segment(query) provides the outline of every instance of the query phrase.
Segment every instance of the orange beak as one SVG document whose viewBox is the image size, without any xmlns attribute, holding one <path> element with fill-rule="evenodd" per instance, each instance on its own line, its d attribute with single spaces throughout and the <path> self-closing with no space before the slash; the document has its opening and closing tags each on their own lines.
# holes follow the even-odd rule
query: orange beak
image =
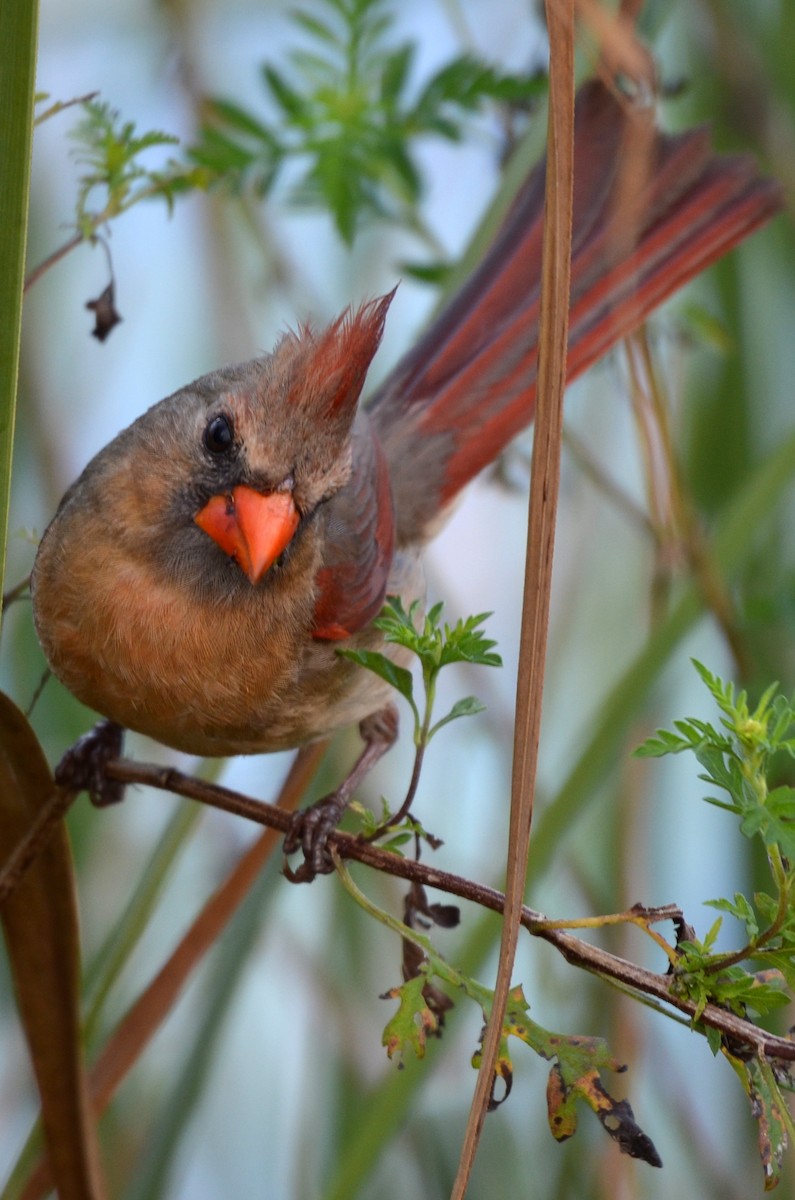
<svg viewBox="0 0 795 1200">
<path fill-rule="evenodd" d="M 292 538 L 299 523 L 299 515 L 292 498 L 287 492 L 261 493 L 240 484 L 229 494 L 215 495 L 194 518 L 199 527 L 211 537 L 223 551 L 235 560 L 253 584 L 257 583 L 273 563 L 285 550 Z"/>
</svg>

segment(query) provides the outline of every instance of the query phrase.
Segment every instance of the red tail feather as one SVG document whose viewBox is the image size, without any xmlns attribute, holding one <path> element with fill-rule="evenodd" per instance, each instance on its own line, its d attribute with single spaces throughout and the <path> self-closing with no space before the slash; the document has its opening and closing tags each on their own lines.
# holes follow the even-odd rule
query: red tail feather
<svg viewBox="0 0 795 1200">
<path fill-rule="evenodd" d="M 650 114 L 623 106 L 598 82 L 590 82 L 578 94 L 575 133 L 575 187 L 568 379 L 575 378 L 642 322 L 656 306 L 772 216 L 782 204 L 777 184 L 759 178 L 750 159 L 712 155 L 706 130 L 668 137 L 655 129 Z M 418 540 L 441 508 L 532 420 L 535 399 L 539 292 L 545 163 L 540 164 L 527 179 L 480 266 L 372 399 L 370 411 L 391 464 L 401 463 L 392 472 L 401 543 Z"/>
</svg>

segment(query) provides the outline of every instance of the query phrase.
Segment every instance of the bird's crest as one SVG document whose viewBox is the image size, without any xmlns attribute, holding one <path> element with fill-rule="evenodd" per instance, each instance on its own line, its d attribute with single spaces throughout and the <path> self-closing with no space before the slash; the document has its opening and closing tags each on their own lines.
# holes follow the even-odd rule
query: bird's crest
<svg viewBox="0 0 795 1200">
<path fill-rule="evenodd" d="M 320 332 L 305 324 L 294 337 L 300 363 L 289 397 L 293 403 L 311 406 L 313 410 L 329 417 L 343 417 L 351 419 L 356 409 L 368 369 L 381 341 L 386 315 L 395 293 L 395 288 L 390 293 L 362 304 L 354 313 L 349 308 Z"/>
</svg>

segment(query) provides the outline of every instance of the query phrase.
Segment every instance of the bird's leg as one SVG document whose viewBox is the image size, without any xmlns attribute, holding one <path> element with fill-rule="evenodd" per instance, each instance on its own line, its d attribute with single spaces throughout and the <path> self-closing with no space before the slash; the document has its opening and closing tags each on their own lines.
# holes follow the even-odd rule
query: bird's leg
<svg viewBox="0 0 795 1200">
<path fill-rule="evenodd" d="M 397 710 L 394 705 L 390 704 L 366 718 L 360 723 L 359 732 L 365 743 L 364 749 L 348 775 L 336 790 L 318 801 L 306 810 L 295 814 L 290 831 L 285 838 L 284 847 L 285 857 L 300 849 L 304 855 L 304 861 L 295 871 L 285 863 L 284 873 L 291 882 L 311 882 L 315 875 L 329 873 L 333 868 L 327 845 L 329 835 L 337 826 L 354 792 L 373 767 L 397 740 L 399 722 Z"/>
<path fill-rule="evenodd" d="M 124 799 L 125 783 L 107 778 L 105 771 L 106 764 L 122 755 L 124 731 L 121 726 L 109 720 L 102 720 L 88 733 L 82 736 L 64 755 L 55 770 L 54 777 L 58 785 L 73 791 L 86 791 L 95 807 L 103 807 L 119 802 Z"/>
</svg>

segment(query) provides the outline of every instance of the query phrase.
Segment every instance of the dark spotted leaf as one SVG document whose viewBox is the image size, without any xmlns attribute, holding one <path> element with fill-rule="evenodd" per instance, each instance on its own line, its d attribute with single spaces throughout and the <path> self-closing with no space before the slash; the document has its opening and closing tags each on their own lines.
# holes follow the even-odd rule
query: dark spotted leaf
<svg viewBox="0 0 795 1200">
<path fill-rule="evenodd" d="M 383 999 L 398 999 L 399 1005 L 398 1010 L 385 1027 L 382 1037 L 382 1042 L 390 1059 L 395 1058 L 400 1066 L 409 1049 L 418 1058 L 424 1057 L 428 1035 L 437 1032 L 438 1020 L 424 996 L 428 975 L 421 969 L 414 977 L 384 994 Z"/>
<path fill-rule="evenodd" d="M 750 1102 L 752 1114 L 757 1122 L 759 1153 L 764 1176 L 765 1191 L 773 1190 L 780 1182 L 783 1157 L 788 1145 L 788 1132 L 792 1126 L 785 1097 L 782 1095 L 774 1064 L 759 1058 L 741 1059 L 729 1053 L 724 1046 L 723 1052 L 740 1080 Z M 782 1064 L 781 1073 L 789 1088 L 793 1085 L 785 1068 L 791 1068 L 793 1064 Z"/>
</svg>

